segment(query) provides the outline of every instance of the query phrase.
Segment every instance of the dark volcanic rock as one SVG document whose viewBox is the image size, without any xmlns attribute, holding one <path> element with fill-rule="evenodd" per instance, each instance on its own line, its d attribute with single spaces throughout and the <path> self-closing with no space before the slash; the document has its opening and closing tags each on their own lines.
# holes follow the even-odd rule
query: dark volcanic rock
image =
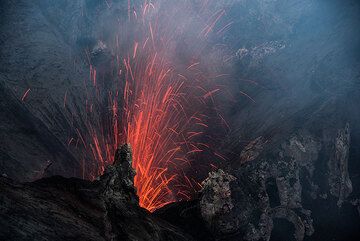
<svg viewBox="0 0 360 241">
<path fill-rule="evenodd" d="M 209 228 L 209 226 L 206 221 L 202 218 L 199 199 L 195 199 L 191 201 L 185 201 L 174 203 L 167 205 L 160 209 L 155 211 L 154 215 L 161 218 L 178 227 L 180 227 L 188 233 L 197 240 L 204 240 L 211 241 L 215 240 L 213 233 Z"/>
<path fill-rule="evenodd" d="M 84 157 L 83 153 L 86 148 L 81 145 L 75 145 L 76 141 L 69 145 L 71 138 L 77 139 L 77 128 L 85 140 L 89 138 L 85 124 L 87 92 L 93 90 L 92 83 L 85 81 L 89 76 L 89 57 L 92 63 L 97 68 L 99 76 L 104 71 L 100 68 L 108 64 L 112 56 L 106 46 L 106 41 L 112 38 L 114 22 L 127 16 L 127 1 L 113 1 L 111 11 L 107 9 L 106 1 L 88 0 L 47 0 L 42 2 L 2 0 L 0 4 L 0 112 L 0 174 L 5 173 L 8 177 L 20 181 L 32 181 L 45 176 L 58 175 L 69 177 L 81 177 L 90 178 L 89 173 L 93 171 L 92 164 L 96 164 L 96 160 L 90 155 Z M 86 164 L 83 174 L 80 167 L 82 159 L 86 159 Z M 19 101 L 29 88 L 28 95 L 24 101 Z M 99 120 L 101 115 L 94 118 Z M 87 51 L 90 56 L 86 56 Z"/>
<path fill-rule="evenodd" d="M 148 212 L 138 206 L 138 201 L 133 183 L 134 172 L 131 167 L 131 151 L 129 145 L 124 145 L 117 151 L 114 164 L 108 167 L 103 176 L 99 180 L 91 182 L 73 178 L 68 179 L 58 176 L 43 179 L 30 183 L 19 183 L 4 177 L 0 177 L 0 240 L 91 240 L 184 240 L 193 240 L 190 236 L 166 222 L 154 217 Z"/>
<path fill-rule="evenodd" d="M 218 171 L 209 173 L 209 176 L 202 184 L 203 187 L 201 192 L 200 205 L 201 215 L 204 220 L 207 224 L 209 228 L 213 233 L 218 234 L 225 234 L 235 232 L 238 228 L 238 223 L 236 219 L 229 220 L 229 216 L 231 213 L 234 206 L 231 196 L 230 182 L 237 180 L 235 177 L 224 172 L 223 170 L 219 169 Z"/>
<path fill-rule="evenodd" d="M 323 237 L 336 240 L 352 240 L 360 238 L 360 217 L 358 212 L 359 200 L 358 195 L 353 193 L 353 187 L 348 168 L 351 130 L 349 124 L 338 122 L 329 124 L 327 119 L 322 118 L 326 111 L 326 107 L 319 116 L 303 124 L 303 128 L 298 129 L 291 134 L 264 141 L 264 137 L 258 137 L 248 145 L 240 155 L 237 164 L 225 172 L 221 170 L 211 173 L 203 183 L 203 189 L 198 200 L 187 203 L 173 204 L 171 208 L 159 210 L 157 214 L 168 221 L 178 225 L 188 232 L 191 228 L 186 225 L 186 220 L 202 219 L 204 226 L 202 232 L 211 232 L 214 239 L 219 240 L 318 240 Z M 184 221 L 171 221 L 180 219 Z M 187 210 L 198 210 L 191 212 Z"/>
<path fill-rule="evenodd" d="M 46 174 L 51 174 L 53 169 L 57 175 L 67 176 L 80 175 L 80 167 L 78 162 L 74 156 L 70 153 L 65 145 L 48 129 L 46 125 L 27 108 L 20 100 L 16 98 L 12 90 L 6 86 L 0 73 L 0 154 L 0 175 L 4 174 L 16 180 L 28 181 L 40 178 Z"/>
</svg>

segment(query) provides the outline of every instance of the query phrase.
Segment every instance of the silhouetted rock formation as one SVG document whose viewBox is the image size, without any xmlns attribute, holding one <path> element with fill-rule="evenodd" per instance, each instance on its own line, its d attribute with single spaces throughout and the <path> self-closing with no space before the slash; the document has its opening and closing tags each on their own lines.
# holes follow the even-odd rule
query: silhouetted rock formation
<svg viewBox="0 0 360 241">
<path fill-rule="evenodd" d="M 154 217 L 148 212 L 138 206 L 138 201 L 133 184 L 134 172 L 131 166 L 131 150 L 129 145 L 125 145 L 116 151 L 114 164 L 107 167 L 106 171 L 98 180 L 91 182 L 73 178 L 68 179 L 58 176 L 41 179 L 32 183 L 19 183 L 4 177 L 0 177 L 0 240 L 6 241 L 23 240 L 91 240 L 161 240 L 165 241 L 172 240 L 193 240 L 190 236 L 166 222 Z"/>
</svg>

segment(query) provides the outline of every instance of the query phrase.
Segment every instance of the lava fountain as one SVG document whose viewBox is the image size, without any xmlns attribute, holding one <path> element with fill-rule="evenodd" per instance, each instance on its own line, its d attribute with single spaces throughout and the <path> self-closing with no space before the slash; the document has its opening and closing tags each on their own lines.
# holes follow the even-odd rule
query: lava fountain
<svg viewBox="0 0 360 241">
<path fill-rule="evenodd" d="M 212 146 L 217 143 L 217 135 L 211 135 L 211 131 L 226 123 L 216 106 L 216 96 L 222 92 L 221 87 L 216 83 L 216 79 L 225 75 L 219 71 L 220 64 L 210 66 L 205 58 L 211 44 L 210 36 L 221 35 L 231 24 L 219 24 L 226 11 L 222 9 L 213 12 L 209 10 L 209 1 L 184 1 L 155 2 L 147 1 L 137 7 L 129 1 L 128 10 L 128 20 L 116 27 L 113 41 L 107 44 L 113 56 L 111 75 L 104 78 L 111 79 L 111 84 L 106 88 L 99 83 L 97 69 L 90 62 L 90 80 L 94 88 L 87 101 L 88 118 L 82 130 L 76 129 L 77 135 L 89 154 L 97 161 L 96 171 L 99 175 L 113 159 L 113 154 L 118 145 L 124 142 L 130 143 L 133 150 L 133 167 L 136 171 L 135 184 L 139 198 L 140 206 L 153 211 L 171 202 L 190 199 L 200 187 L 201 175 L 189 175 L 189 173 L 206 173 L 212 168 L 209 161 L 203 166 L 195 162 L 202 155 L 213 160 L 225 158 Z M 107 96 L 105 105 L 110 106 L 110 112 L 103 111 L 103 102 L 100 92 Z M 103 49 L 105 45 L 101 42 L 99 48 Z"/>
</svg>

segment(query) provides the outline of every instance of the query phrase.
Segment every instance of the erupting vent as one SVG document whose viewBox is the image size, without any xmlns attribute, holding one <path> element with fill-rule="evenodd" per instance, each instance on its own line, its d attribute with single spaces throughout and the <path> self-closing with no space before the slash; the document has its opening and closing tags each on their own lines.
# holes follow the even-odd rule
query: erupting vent
<svg viewBox="0 0 360 241">
<path fill-rule="evenodd" d="M 215 98 L 221 91 L 215 80 L 225 75 L 218 72 L 220 64 L 210 65 L 207 56 L 210 44 L 209 35 L 221 35 L 231 24 L 225 24 L 220 28 L 219 20 L 226 14 L 223 9 L 210 14 L 207 7 L 208 1 L 201 1 L 194 7 L 194 2 L 182 1 L 165 1 L 159 4 L 146 1 L 140 6 L 129 6 L 128 21 L 115 27 L 117 31 L 113 43 L 107 43 L 107 47 L 114 55 L 111 83 L 106 89 L 99 82 L 99 72 L 93 64 L 90 68 L 90 78 L 94 89 L 93 94 L 88 94 L 87 106 L 88 114 L 85 128 L 77 128 L 78 139 L 86 146 L 85 139 L 90 138 L 91 140 L 86 149 L 98 162 L 97 170 L 100 174 L 106 165 L 112 161 L 114 151 L 118 145 L 127 142 L 131 144 L 133 151 L 133 166 L 136 171 L 135 183 L 141 206 L 151 211 L 178 200 L 188 200 L 200 186 L 198 178 L 190 178 L 186 173 L 207 172 L 211 169 L 210 160 L 206 166 L 195 170 L 193 163 L 196 156 L 206 152 L 211 161 L 224 158 L 211 147 L 217 139 L 209 134 L 208 129 L 214 125 L 227 125 L 215 106 Z M 111 115 L 105 118 L 101 93 L 105 93 L 107 106 L 111 106 Z M 103 79 L 111 78 L 106 75 Z"/>
</svg>

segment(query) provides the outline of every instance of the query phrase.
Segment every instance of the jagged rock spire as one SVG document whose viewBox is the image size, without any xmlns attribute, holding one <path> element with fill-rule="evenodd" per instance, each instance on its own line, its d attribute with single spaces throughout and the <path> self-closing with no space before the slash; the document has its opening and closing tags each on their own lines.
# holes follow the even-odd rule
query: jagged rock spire
<svg viewBox="0 0 360 241">
<path fill-rule="evenodd" d="M 113 200 L 118 201 L 126 200 L 138 205 L 138 197 L 136 194 L 136 190 L 134 186 L 134 178 L 136 173 L 132 166 L 132 152 L 130 144 L 124 144 L 117 149 L 115 153 L 113 165 L 109 165 L 105 170 L 104 174 L 101 176 L 100 180 L 104 188 L 104 198 Z"/>
</svg>

